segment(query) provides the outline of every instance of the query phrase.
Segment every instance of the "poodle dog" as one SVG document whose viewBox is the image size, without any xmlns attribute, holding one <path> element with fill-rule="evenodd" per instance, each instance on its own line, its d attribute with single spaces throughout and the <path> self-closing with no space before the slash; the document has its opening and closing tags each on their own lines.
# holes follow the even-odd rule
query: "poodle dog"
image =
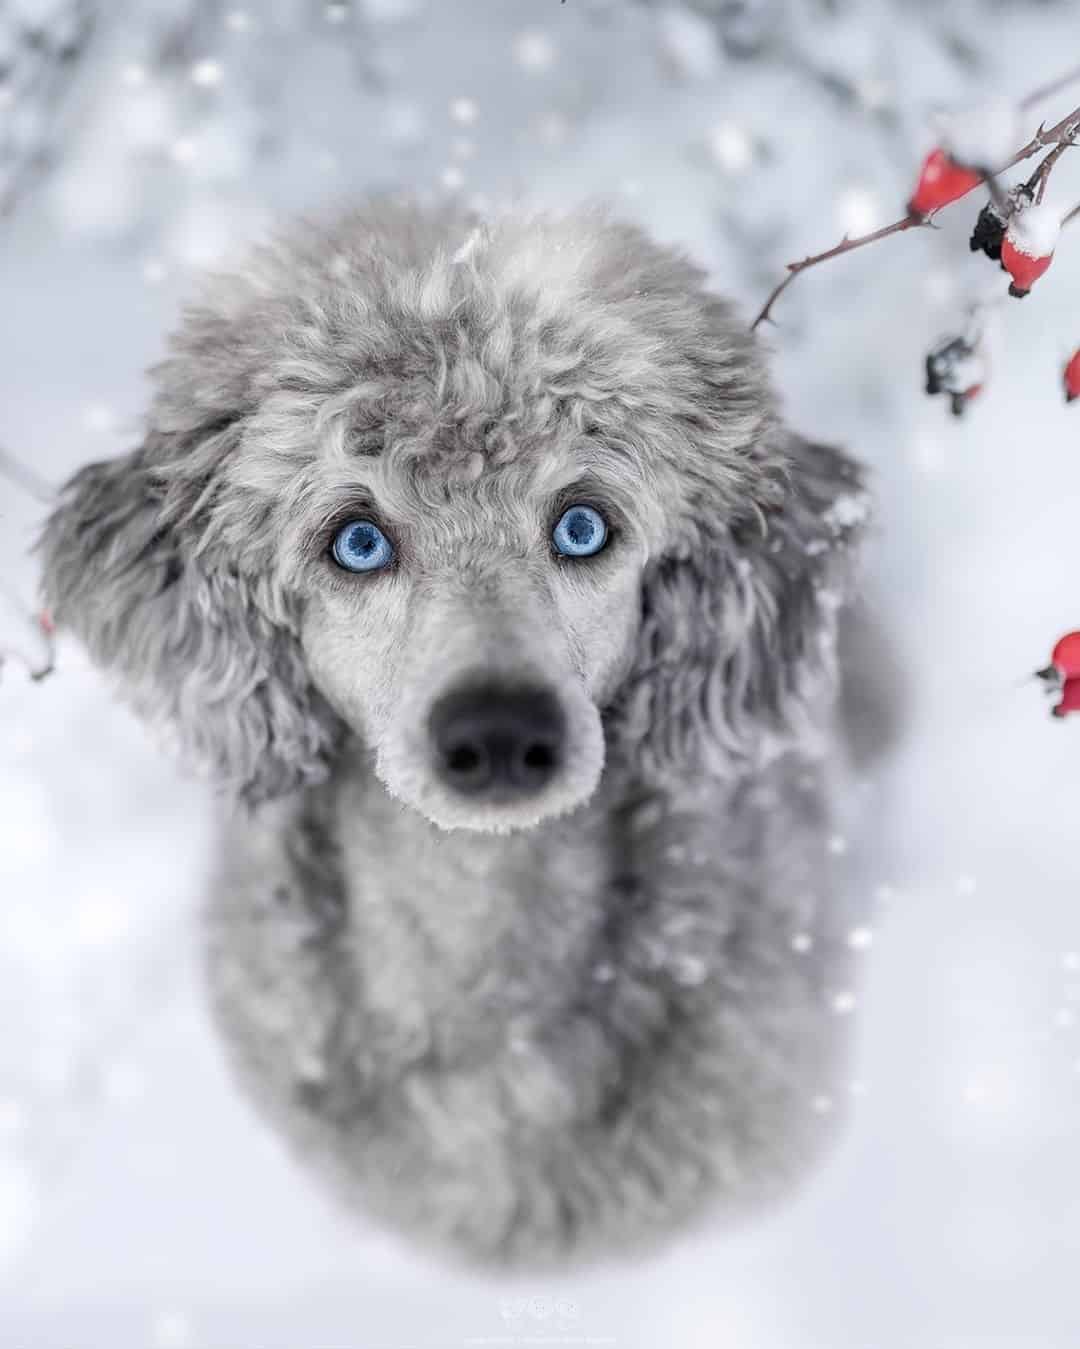
<svg viewBox="0 0 1080 1349">
<path fill-rule="evenodd" d="M 781 1193 L 818 1154 L 830 1131 L 820 1107 L 842 1067 L 845 1045 L 830 1001 L 845 982 L 843 931 L 829 876 L 829 782 L 837 757 L 837 651 L 866 497 L 854 462 L 785 430 L 757 343 L 689 261 L 595 209 L 480 224 L 459 211 L 377 200 L 327 223 L 298 226 L 206 289 L 160 365 L 144 440 L 128 457 L 86 466 L 69 481 L 43 535 L 47 604 L 147 716 L 172 728 L 188 755 L 246 808 L 226 811 L 205 940 L 213 1006 L 237 1074 L 263 1113 L 340 1196 L 377 1218 L 443 1250 L 490 1262 L 541 1262 L 640 1244 L 717 1205 L 732 1212 Z"/>
</svg>

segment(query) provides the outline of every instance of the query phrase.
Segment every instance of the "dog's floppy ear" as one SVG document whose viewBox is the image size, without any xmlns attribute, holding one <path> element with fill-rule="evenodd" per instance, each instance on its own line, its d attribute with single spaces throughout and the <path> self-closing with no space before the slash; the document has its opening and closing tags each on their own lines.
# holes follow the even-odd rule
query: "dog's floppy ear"
<svg viewBox="0 0 1080 1349">
<path fill-rule="evenodd" d="M 77 633 L 97 664 L 117 673 L 139 712 L 177 733 L 184 756 L 242 799 L 253 804 L 325 775 L 335 720 L 308 679 L 287 604 L 252 585 L 201 550 L 191 515 L 179 518 L 168 489 L 169 474 L 179 461 L 200 460 L 204 496 L 212 479 L 212 464 L 229 451 L 232 430 L 218 423 L 191 444 L 175 434 L 152 433 L 144 446 L 123 458 L 87 465 L 68 482 L 42 534 L 45 601 L 56 623 Z"/>
<path fill-rule="evenodd" d="M 628 728 L 646 763 L 658 772 L 674 772 L 697 760 L 717 769 L 778 751 L 794 739 L 821 731 L 835 690 L 836 619 L 850 589 L 854 548 L 867 514 L 867 500 L 857 465 L 839 452 L 783 434 L 772 504 L 732 525 L 720 520 L 702 523 L 698 538 L 675 554 L 659 558 L 650 567 L 644 582 L 642 623 L 636 669 L 629 682 Z"/>
</svg>

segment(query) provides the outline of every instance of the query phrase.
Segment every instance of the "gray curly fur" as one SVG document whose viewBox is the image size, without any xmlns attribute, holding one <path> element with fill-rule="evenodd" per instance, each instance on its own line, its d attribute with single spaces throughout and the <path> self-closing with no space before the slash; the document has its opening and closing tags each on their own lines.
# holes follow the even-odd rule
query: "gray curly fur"
<svg viewBox="0 0 1080 1349">
<path fill-rule="evenodd" d="M 722 1200 L 729 1212 L 782 1192 L 819 1152 L 829 1131 L 810 1103 L 836 1081 L 844 1049 L 828 996 L 846 980 L 837 906 L 828 894 L 826 756 L 833 739 L 838 615 L 847 600 L 863 490 L 853 462 L 784 430 L 757 344 L 690 262 L 598 211 L 477 223 L 457 214 L 377 200 L 333 222 L 299 225 L 190 308 L 162 366 L 143 444 L 125 459 L 88 466 L 72 478 L 43 535 L 47 603 L 152 718 L 176 732 L 187 755 L 251 809 L 227 814 L 207 924 L 212 1000 L 238 1073 L 265 1114 L 349 1201 L 424 1240 L 485 1261 L 542 1261 L 640 1243 Z M 470 809 L 439 793 L 421 734 L 431 701 L 451 683 L 492 676 L 541 678 L 562 697 L 578 756 L 548 794 L 529 807 Z M 616 527 L 612 544 L 588 563 L 557 564 L 547 543 L 552 509 L 569 491 L 602 501 Z M 396 537 L 399 562 L 384 575 L 357 578 L 332 568 L 326 540 L 348 512 L 376 511 Z M 811 954 L 791 949 L 796 930 L 814 936 Z"/>
</svg>

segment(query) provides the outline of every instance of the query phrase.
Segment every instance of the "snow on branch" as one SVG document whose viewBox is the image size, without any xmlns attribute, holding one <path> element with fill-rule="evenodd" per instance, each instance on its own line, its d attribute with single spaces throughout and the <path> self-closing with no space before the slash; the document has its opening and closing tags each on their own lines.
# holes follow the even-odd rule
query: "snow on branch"
<svg viewBox="0 0 1080 1349">
<path fill-rule="evenodd" d="M 1077 66 L 1043 86 L 1036 89 L 1022 99 L 1019 105 L 1020 111 L 1025 111 L 1060 92 L 1071 84 L 1080 80 L 1080 66 Z"/>
</svg>

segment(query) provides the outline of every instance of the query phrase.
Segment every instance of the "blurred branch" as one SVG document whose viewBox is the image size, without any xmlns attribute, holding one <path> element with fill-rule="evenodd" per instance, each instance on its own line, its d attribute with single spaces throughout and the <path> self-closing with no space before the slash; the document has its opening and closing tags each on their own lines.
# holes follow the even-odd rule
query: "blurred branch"
<svg viewBox="0 0 1080 1349">
<path fill-rule="evenodd" d="M 11 587 L 0 581 L 0 673 L 7 659 L 15 658 L 25 665 L 32 679 L 41 680 L 54 670 L 54 645 L 52 622 L 44 612 L 34 614 Z M 0 476 L 7 478 L 36 500 L 44 504 L 52 503 L 55 494 L 52 486 L 0 445 Z"/>
<path fill-rule="evenodd" d="M 47 504 L 51 502 L 54 496 L 54 488 L 33 470 L 26 466 L 9 451 L 0 444 L 0 474 L 6 477 L 40 502 Z"/>
<path fill-rule="evenodd" d="M 1025 111 L 1062 90 L 1080 79 L 1080 66 L 1077 66 L 1056 79 L 1028 94 L 1020 103 L 1020 108 Z"/>
<path fill-rule="evenodd" d="M 8 109 L 0 142 L 0 218 L 10 213 L 36 177 L 48 168 L 54 156 L 55 125 L 75 82 L 74 75 L 89 51 L 97 20 L 95 0 L 64 0 L 36 21 L 28 17 L 11 17 L 9 45 L 0 61 L 0 104 Z"/>
</svg>

